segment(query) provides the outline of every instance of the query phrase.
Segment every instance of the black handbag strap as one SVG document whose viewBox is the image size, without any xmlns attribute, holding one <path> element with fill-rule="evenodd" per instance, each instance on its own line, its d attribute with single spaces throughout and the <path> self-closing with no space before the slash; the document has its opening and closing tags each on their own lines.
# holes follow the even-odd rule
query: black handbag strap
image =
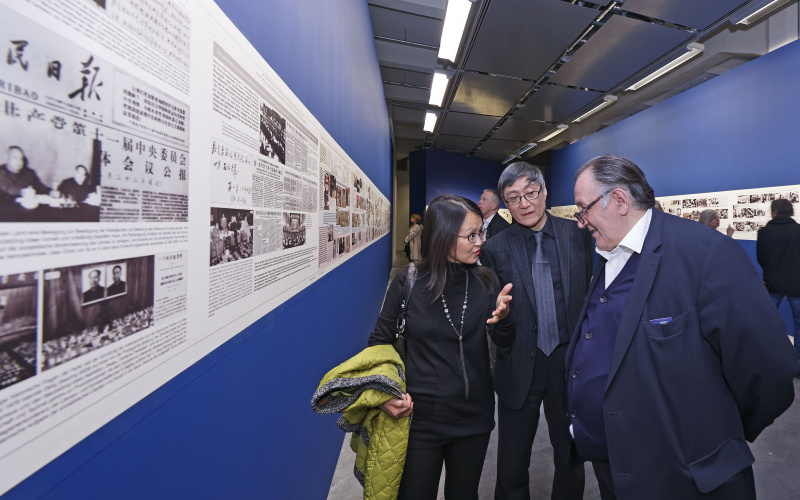
<svg viewBox="0 0 800 500">
<path fill-rule="evenodd" d="M 401 310 L 398 316 L 396 338 L 398 338 L 404 333 L 405 327 L 405 320 L 407 312 L 407 306 L 409 302 L 411 292 L 413 289 L 415 282 L 417 273 L 417 269 L 415 264 L 412 261 L 408 266 L 406 280 L 403 289 L 403 298 L 401 304 Z"/>
</svg>

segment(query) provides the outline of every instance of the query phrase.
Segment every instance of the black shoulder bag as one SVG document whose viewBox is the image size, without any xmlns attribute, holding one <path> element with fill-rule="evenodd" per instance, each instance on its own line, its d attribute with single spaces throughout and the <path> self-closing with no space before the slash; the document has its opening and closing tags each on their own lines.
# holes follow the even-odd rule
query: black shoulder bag
<svg viewBox="0 0 800 500">
<path fill-rule="evenodd" d="M 405 322 L 407 311 L 407 307 L 412 289 L 414 285 L 417 273 L 416 265 L 413 262 L 408 264 L 407 276 L 403 290 L 403 298 L 401 304 L 401 309 L 396 322 L 397 329 L 395 337 L 394 347 L 400 356 L 405 365 L 407 357 L 406 348 Z"/>
</svg>

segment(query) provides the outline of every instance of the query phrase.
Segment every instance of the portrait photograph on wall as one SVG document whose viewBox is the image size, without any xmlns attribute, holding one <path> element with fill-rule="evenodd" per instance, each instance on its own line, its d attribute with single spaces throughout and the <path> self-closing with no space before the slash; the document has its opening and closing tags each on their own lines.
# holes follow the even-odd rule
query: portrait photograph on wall
<svg viewBox="0 0 800 500">
<path fill-rule="evenodd" d="M 154 281 L 154 256 L 145 256 L 122 260 L 45 270 L 43 277 L 43 305 L 42 338 L 43 369 L 47 370 L 146 329 L 153 325 Z"/>
</svg>

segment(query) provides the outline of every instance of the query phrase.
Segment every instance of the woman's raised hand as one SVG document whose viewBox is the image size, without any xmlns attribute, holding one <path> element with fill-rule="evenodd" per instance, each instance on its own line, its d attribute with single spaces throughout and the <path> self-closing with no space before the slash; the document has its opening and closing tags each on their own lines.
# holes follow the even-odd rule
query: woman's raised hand
<svg viewBox="0 0 800 500">
<path fill-rule="evenodd" d="M 509 282 L 501 291 L 497 298 L 496 307 L 495 311 L 492 312 L 492 317 L 487 320 L 487 324 L 493 324 L 503 319 L 508 315 L 509 309 L 509 303 L 513 298 L 508 294 L 513 285 Z"/>
</svg>

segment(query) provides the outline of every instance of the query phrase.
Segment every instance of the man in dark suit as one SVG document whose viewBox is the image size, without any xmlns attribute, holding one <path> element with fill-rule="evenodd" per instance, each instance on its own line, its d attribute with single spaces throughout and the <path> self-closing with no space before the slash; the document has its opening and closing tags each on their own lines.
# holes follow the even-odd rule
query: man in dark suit
<svg viewBox="0 0 800 500">
<path fill-rule="evenodd" d="M 529 472 L 530 456 L 542 404 L 547 421 L 555 468 L 552 499 L 582 499 L 584 487 L 584 468 L 579 461 L 569 461 L 572 444 L 566 407 L 565 354 L 570 335 L 574 328 L 590 282 L 592 262 L 591 239 L 587 231 L 579 229 L 575 222 L 550 215 L 545 211 L 547 192 L 542 175 L 538 168 L 525 162 L 517 162 L 508 166 L 501 175 L 498 187 L 515 221 L 511 226 L 485 243 L 480 258 L 483 265 L 493 269 L 502 283 L 513 283 L 514 304 L 509 312 L 517 327 L 517 338 L 510 348 L 498 350 L 494 372 L 499 424 L 496 499 L 530 499 Z"/>
<path fill-rule="evenodd" d="M 697 223 L 654 210 L 654 195 L 641 170 L 631 161 L 613 154 L 590 159 L 574 176 L 578 224 L 591 230 L 601 259 L 567 352 L 568 406 L 574 440 L 581 455 L 592 462 L 604 500 L 617 498 L 635 500 L 754 499 L 753 456 L 747 446 L 793 402 L 794 354 L 781 319 L 746 253 L 735 240 Z"/>
<path fill-rule="evenodd" d="M 497 191 L 493 189 L 485 189 L 479 200 L 478 205 L 482 213 L 483 219 L 483 228 L 486 232 L 485 239 L 488 239 L 507 228 L 510 224 L 501 216 L 497 215 L 500 205 L 500 197 Z"/>
<path fill-rule="evenodd" d="M 113 283 L 107 287 L 108 297 L 126 293 L 126 282 L 122 280 L 122 269 L 120 265 L 115 265 L 112 270 Z"/>
<path fill-rule="evenodd" d="M 101 299 L 105 297 L 105 288 L 99 285 L 101 275 L 100 271 L 95 269 L 89 272 L 88 276 L 90 283 L 90 288 L 83 293 L 83 303 L 89 303 Z"/>
</svg>

